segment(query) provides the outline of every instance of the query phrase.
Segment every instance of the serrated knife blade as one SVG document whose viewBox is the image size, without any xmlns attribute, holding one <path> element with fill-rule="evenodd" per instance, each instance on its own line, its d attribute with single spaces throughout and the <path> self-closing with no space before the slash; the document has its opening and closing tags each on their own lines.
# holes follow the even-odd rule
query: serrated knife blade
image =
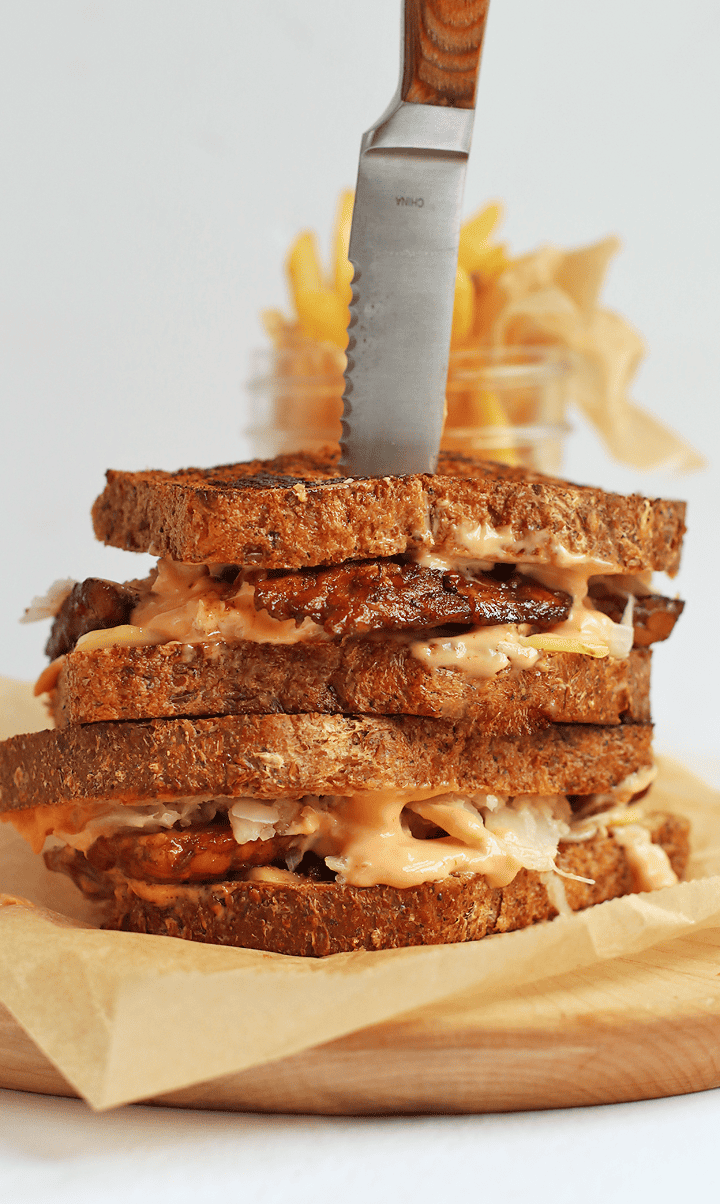
<svg viewBox="0 0 720 1204">
<path fill-rule="evenodd" d="M 345 379 L 342 449 L 342 464 L 350 476 L 400 475 L 435 471 L 442 432 L 462 203 L 467 161 L 471 143 L 477 77 L 489 0 L 404 0 L 403 70 L 397 94 L 379 121 L 364 134 L 361 145 L 349 254 L 354 270 Z"/>
</svg>

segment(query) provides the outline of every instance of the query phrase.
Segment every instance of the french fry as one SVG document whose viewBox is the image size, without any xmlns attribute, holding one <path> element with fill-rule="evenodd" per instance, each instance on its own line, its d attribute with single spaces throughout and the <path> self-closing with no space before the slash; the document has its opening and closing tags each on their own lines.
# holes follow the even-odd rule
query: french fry
<svg viewBox="0 0 720 1204">
<path fill-rule="evenodd" d="M 511 261 L 507 254 L 507 247 L 503 244 L 494 244 L 487 247 L 482 255 L 478 257 L 478 267 L 475 274 L 483 278 L 492 279 L 498 276 L 510 266 Z"/>
<path fill-rule="evenodd" d="M 489 390 L 484 389 L 478 391 L 474 398 L 474 425 L 480 428 L 495 427 L 506 431 L 510 424 L 507 414 L 497 394 Z M 488 449 L 484 454 L 490 459 L 513 466 L 517 466 L 522 462 L 516 449 L 510 446 Z"/>
<path fill-rule="evenodd" d="M 466 272 L 471 273 L 482 270 L 482 262 L 487 249 L 487 240 L 500 219 L 502 212 L 501 206 L 495 202 L 488 205 L 465 223 L 461 229 L 458 260 L 460 265 Z"/>
<path fill-rule="evenodd" d="M 266 333 L 276 348 L 282 347 L 287 342 L 287 333 L 288 323 L 281 311 L 275 309 L 261 310 L 260 320 Z"/>
<path fill-rule="evenodd" d="M 502 428 L 508 425 L 507 415 L 496 393 L 483 389 L 476 396 L 475 415 L 476 425 Z"/>
<path fill-rule="evenodd" d="M 493 236 L 503 213 L 501 205 L 491 202 L 464 224 L 461 231 L 452 324 L 452 357 L 447 396 L 448 412 L 443 444 L 512 464 L 524 463 L 525 449 L 519 445 L 488 449 L 488 429 L 498 428 L 498 438 L 507 443 L 509 436 L 499 434 L 499 428 L 533 423 L 536 400 L 479 388 L 466 374 L 463 356 L 483 348 L 523 345 L 552 347 L 573 358 L 573 401 L 594 424 L 617 460 L 645 467 L 670 460 L 686 471 L 702 466 L 702 458 L 675 434 L 633 403 L 629 390 L 644 348 L 638 334 L 620 317 L 602 309 L 600 297 L 607 266 L 620 244 L 612 237 L 572 251 L 546 245 L 514 259 Z M 352 269 L 347 258 L 354 194 L 348 190 L 340 195 L 336 217 L 330 271 L 326 278 L 313 234 L 305 230 L 292 245 L 286 265 L 295 314 L 290 320 L 274 309 L 263 313 L 263 325 L 276 348 L 291 355 L 283 370 L 300 378 L 318 379 L 326 357 L 336 392 L 327 404 L 339 413 Z M 563 396 L 558 392 L 553 421 L 562 419 Z M 297 402 L 289 396 L 288 407 Z"/>
<path fill-rule="evenodd" d="M 353 268 L 348 258 L 350 234 L 354 201 L 354 193 L 350 190 L 345 190 L 341 195 L 338 207 L 334 240 L 334 285 L 337 295 L 345 304 L 349 305 L 352 293 L 351 284 L 353 273 Z"/>
<path fill-rule="evenodd" d="M 472 330 L 474 305 L 474 285 L 469 273 L 462 268 L 458 266 L 455 286 L 451 340 L 453 344 L 459 343 L 466 339 Z"/>
<path fill-rule="evenodd" d="M 329 342 L 343 350 L 347 344 L 348 307 L 334 290 L 326 288 L 313 289 L 309 288 L 296 288 L 295 293 L 295 303 L 298 316 L 303 333 L 309 338 L 321 342 Z"/>
<path fill-rule="evenodd" d="M 291 292 L 297 310 L 297 297 L 299 292 L 308 290 L 319 292 L 325 287 L 317 249 L 315 235 L 309 231 L 304 231 L 297 237 L 290 250 L 286 264 L 286 269 Z"/>
</svg>

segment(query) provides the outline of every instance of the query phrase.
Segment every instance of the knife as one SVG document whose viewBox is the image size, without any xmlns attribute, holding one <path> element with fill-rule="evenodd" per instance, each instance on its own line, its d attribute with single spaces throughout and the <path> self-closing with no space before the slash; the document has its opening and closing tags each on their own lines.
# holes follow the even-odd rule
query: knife
<svg viewBox="0 0 720 1204">
<path fill-rule="evenodd" d="M 472 132 L 478 68 L 490 0 L 404 0 L 402 70 L 398 91 L 380 120 L 363 135 L 348 256 L 354 268 L 343 403 L 342 466 L 351 476 L 385 476 L 435 471 L 442 433 L 463 190 Z"/>
</svg>

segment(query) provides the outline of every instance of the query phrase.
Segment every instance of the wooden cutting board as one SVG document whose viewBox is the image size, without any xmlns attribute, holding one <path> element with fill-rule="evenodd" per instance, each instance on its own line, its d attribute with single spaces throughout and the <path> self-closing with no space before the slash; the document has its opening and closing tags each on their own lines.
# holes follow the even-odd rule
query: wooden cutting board
<svg viewBox="0 0 720 1204">
<path fill-rule="evenodd" d="M 453 998 L 452 1003 L 371 1028 L 287 1058 L 158 1097 L 153 1103 L 181 1107 L 336 1115 L 488 1112 L 551 1108 L 628 1101 L 694 1092 L 720 1086 L 720 929 L 711 929 L 665 943 L 636 956 L 526 987 L 519 993 L 497 996 L 479 1006 L 476 999 Z M 74 1090 L 6 1011 L 0 1008 L 0 1086 L 48 1094 L 75 1095 Z"/>
</svg>

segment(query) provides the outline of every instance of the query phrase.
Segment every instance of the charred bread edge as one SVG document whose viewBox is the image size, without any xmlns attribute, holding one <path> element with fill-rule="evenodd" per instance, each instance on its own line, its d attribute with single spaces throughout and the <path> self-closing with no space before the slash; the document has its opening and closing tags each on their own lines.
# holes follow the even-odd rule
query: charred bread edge
<svg viewBox="0 0 720 1204">
<path fill-rule="evenodd" d="M 170 473 L 159 470 L 134 473 L 108 470 L 106 488 L 92 506 L 95 535 L 107 544 L 193 563 L 233 562 L 291 569 L 309 565 L 340 563 L 349 559 L 390 556 L 423 547 L 468 556 L 468 550 L 453 545 L 452 530 L 462 523 L 489 523 L 493 528 L 507 530 L 510 540 L 546 533 L 571 553 L 614 564 L 627 572 L 678 571 L 686 505 L 680 501 L 619 495 L 469 458 L 444 456 L 437 475 L 349 479 L 341 478 L 336 458 L 300 454 L 203 470 L 192 468 Z"/>
</svg>

